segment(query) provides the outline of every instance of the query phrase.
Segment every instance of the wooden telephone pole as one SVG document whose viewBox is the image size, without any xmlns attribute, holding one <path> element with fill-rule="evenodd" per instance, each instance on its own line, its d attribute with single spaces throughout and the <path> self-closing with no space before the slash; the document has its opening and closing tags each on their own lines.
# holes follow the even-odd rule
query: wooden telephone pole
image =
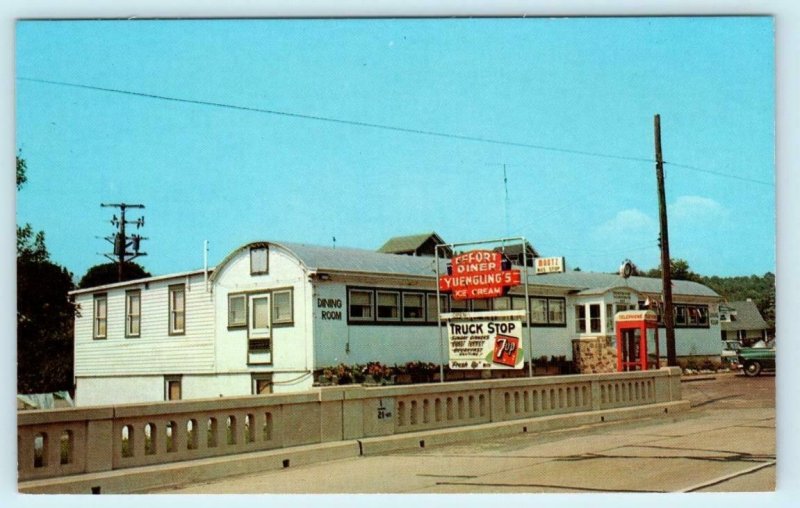
<svg viewBox="0 0 800 508">
<path fill-rule="evenodd" d="M 665 193 L 664 173 L 661 142 L 660 115 L 655 114 L 654 121 L 656 164 L 656 171 L 658 187 L 660 234 L 661 264 L 663 296 L 663 319 L 666 331 L 667 363 L 670 367 L 677 365 L 671 281 L 671 270 L 669 250 L 668 227 Z"/>
</svg>

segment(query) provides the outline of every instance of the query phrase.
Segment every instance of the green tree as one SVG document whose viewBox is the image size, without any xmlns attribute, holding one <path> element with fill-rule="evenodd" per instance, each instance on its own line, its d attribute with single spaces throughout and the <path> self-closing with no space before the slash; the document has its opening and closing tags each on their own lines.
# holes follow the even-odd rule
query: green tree
<svg viewBox="0 0 800 508">
<path fill-rule="evenodd" d="M 45 243 L 44 231 L 35 232 L 29 223 L 22 227 L 17 226 L 17 387 L 18 393 L 37 393 L 71 389 L 73 384 L 73 327 L 75 308 L 68 298 L 68 292 L 74 288 L 71 273 L 65 268 L 51 261 Z M 25 162 L 18 154 L 16 163 L 17 171 L 17 187 L 19 191 L 27 180 L 27 167 Z"/>
<path fill-rule="evenodd" d="M 762 276 L 753 275 L 728 277 L 710 276 L 703 276 L 693 272 L 685 259 L 671 259 L 671 274 L 673 279 L 694 281 L 708 286 L 721 296 L 727 301 L 744 301 L 748 299 L 752 300 L 767 323 L 769 335 L 774 336 L 775 330 L 775 275 L 769 271 Z M 661 270 L 659 266 L 650 270 L 645 274 L 649 277 L 661 278 Z"/>
<path fill-rule="evenodd" d="M 670 266 L 671 278 L 675 280 L 684 280 L 698 282 L 702 283 L 702 277 L 691 270 L 688 261 L 681 259 L 670 259 Z M 649 270 L 646 274 L 647 277 L 656 278 L 662 278 L 662 271 L 660 266 Z"/>
<path fill-rule="evenodd" d="M 92 266 L 81 279 L 78 285 L 80 289 L 118 282 L 118 267 L 117 263 L 106 263 Z M 123 280 L 133 280 L 152 276 L 143 267 L 136 263 L 132 262 L 125 262 L 123 270 Z"/>
<path fill-rule="evenodd" d="M 31 261 L 17 257 L 17 357 L 18 367 L 17 389 L 19 393 L 39 393 L 73 389 L 73 337 L 74 305 L 69 301 L 67 293 L 74 288 L 71 273 L 65 268 L 49 261 Z"/>
<path fill-rule="evenodd" d="M 27 180 L 26 172 L 27 170 L 27 165 L 25 160 L 20 156 L 22 152 L 18 152 L 16 159 L 16 182 L 17 190 L 20 190 L 22 186 Z"/>
</svg>

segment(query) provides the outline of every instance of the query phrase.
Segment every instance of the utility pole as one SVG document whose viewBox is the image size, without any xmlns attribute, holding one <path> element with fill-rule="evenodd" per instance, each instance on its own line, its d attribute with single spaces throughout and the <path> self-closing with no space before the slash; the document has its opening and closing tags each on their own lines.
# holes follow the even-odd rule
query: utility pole
<svg viewBox="0 0 800 508">
<path fill-rule="evenodd" d="M 145 209 L 144 205 L 140 204 L 133 204 L 119 203 L 105 204 L 101 203 L 101 207 L 114 207 L 120 209 L 120 219 L 115 214 L 111 220 L 111 224 L 119 229 L 114 235 L 104 238 L 113 245 L 113 254 L 103 254 L 118 264 L 118 281 L 123 281 L 124 277 L 124 263 L 147 254 L 139 251 L 141 239 L 148 239 L 137 234 L 131 235 L 130 237 L 126 235 L 126 224 L 135 225 L 137 229 L 144 226 L 144 216 L 132 221 L 126 220 L 126 209 L 130 208 Z M 133 252 L 128 251 L 128 247 L 132 248 Z"/>
<path fill-rule="evenodd" d="M 668 366 L 677 366 L 676 348 L 672 300 L 671 271 L 669 248 L 667 213 L 666 207 L 664 173 L 661 140 L 660 115 L 656 114 L 654 118 L 656 169 L 658 187 L 660 234 L 660 241 L 663 299 L 663 316 L 666 332 L 667 360 Z"/>
</svg>

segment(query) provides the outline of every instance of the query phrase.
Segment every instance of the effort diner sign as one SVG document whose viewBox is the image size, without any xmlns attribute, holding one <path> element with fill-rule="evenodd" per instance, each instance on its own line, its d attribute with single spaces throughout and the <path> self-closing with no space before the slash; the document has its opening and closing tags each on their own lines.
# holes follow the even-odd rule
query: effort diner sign
<svg viewBox="0 0 800 508">
<path fill-rule="evenodd" d="M 439 277 L 439 291 L 446 293 L 451 293 L 454 300 L 486 299 L 503 296 L 510 287 L 519 285 L 521 279 L 520 270 L 503 267 L 503 255 L 499 252 L 484 250 L 475 250 L 451 258 L 451 273 Z"/>
</svg>

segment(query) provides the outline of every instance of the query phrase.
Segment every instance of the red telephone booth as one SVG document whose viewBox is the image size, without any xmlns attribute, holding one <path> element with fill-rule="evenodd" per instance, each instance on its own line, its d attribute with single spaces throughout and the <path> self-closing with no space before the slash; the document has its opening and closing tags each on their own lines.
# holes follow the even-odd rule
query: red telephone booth
<svg viewBox="0 0 800 508">
<path fill-rule="evenodd" d="M 616 329 L 617 357 L 617 371 L 648 370 L 648 342 L 655 345 L 655 361 L 652 366 L 657 368 L 659 355 L 658 326 L 658 321 L 656 313 L 652 311 L 637 310 L 639 311 L 626 311 L 618 312 L 615 317 Z"/>
</svg>

